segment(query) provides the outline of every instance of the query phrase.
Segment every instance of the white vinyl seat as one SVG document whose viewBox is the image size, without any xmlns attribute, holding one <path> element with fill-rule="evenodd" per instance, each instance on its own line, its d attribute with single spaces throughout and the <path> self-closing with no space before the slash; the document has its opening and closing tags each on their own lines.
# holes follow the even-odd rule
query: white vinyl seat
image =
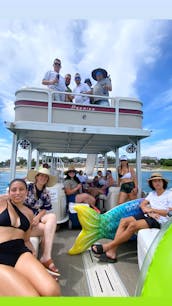
<svg viewBox="0 0 172 306">
<path fill-rule="evenodd" d="M 111 186 L 113 187 L 109 187 L 108 193 L 106 197 L 104 205 L 106 210 L 107 211 L 111 209 L 117 205 L 118 197 L 120 189 L 120 187 L 115 187 Z"/>
<path fill-rule="evenodd" d="M 36 252 L 36 257 L 38 257 L 39 250 L 40 238 L 38 237 L 31 237 L 30 240 L 34 247 Z"/>
<path fill-rule="evenodd" d="M 137 248 L 138 264 L 140 271 L 142 266 L 144 259 L 148 251 L 148 250 L 156 236 L 160 230 L 156 228 L 147 229 L 142 229 L 138 231 L 137 238 Z"/>
</svg>

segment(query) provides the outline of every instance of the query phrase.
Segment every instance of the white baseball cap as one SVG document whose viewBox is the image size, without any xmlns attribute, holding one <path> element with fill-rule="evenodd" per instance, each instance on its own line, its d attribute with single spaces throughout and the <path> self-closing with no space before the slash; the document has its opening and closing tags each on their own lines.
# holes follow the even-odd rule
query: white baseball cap
<svg viewBox="0 0 172 306">
<path fill-rule="evenodd" d="M 126 155 L 121 155 L 120 157 L 120 161 L 127 161 L 128 159 Z"/>
</svg>

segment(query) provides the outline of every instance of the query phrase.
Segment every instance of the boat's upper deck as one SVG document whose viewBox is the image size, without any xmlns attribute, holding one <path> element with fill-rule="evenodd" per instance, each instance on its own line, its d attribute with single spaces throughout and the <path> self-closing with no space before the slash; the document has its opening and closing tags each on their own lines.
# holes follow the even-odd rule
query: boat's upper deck
<svg viewBox="0 0 172 306">
<path fill-rule="evenodd" d="M 27 88 L 16 91 L 15 112 L 15 120 L 18 121 L 33 121 L 69 124 L 89 126 L 123 127 L 136 128 L 142 128 L 142 103 L 136 99 L 115 97 L 117 98 L 110 99 L 110 107 L 103 107 L 96 105 L 82 105 L 71 103 L 56 101 L 53 98 L 53 92 L 47 89 L 37 89 Z"/>
<path fill-rule="evenodd" d="M 12 123 L 6 123 L 7 128 L 18 135 L 18 139 L 27 138 L 32 144 L 32 148 L 38 149 L 43 152 L 82 153 L 104 153 L 132 142 L 136 143 L 139 140 L 150 135 L 150 131 L 142 129 L 142 118 L 143 120 L 142 104 L 139 100 L 132 98 L 115 97 L 115 98 L 108 97 L 111 106 L 100 106 L 92 104 L 88 105 L 83 105 L 66 102 L 56 101 L 54 99 L 55 92 L 51 90 L 42 88 L 24 88 L 16 91 L 15 112 L 15 121 Z"/>
</svg>

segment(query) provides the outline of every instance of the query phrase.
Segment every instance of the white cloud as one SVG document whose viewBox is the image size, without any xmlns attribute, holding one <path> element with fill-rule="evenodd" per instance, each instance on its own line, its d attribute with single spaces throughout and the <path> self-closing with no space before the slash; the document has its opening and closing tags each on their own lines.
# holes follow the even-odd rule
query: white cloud
<svg viewBox="0 0 172 306">
<path fill-rule="evenodd" d="M 170 138 L 168 139 L 155 141 L 150 143 L 148 141 L 143 143 L 141 147 L 142 156 L 151 156 L 161 158 L 172 158 L 172 150 L 171 152 L 172 144 L 172 138 Z"/>
<path fill-rule="evenodd" d="M 150 67 L 155 64 L 161 53 L 160 48 L 160 44 L 165 35 L 166 21 L 122 20 L 118 19 L 114 20 L 98 20 L 76 21 L 61 19 L 58 21 L 44 19 L 39 21 L 28 20 L 24 21 L 18 20 L 11 21 L 5 20 L 0 20 L 0 65 L 1 69 L 0 80 L 0 106 L 2 109 L 0 115 L 2 121 L 8 121 L 13 120 L 14 116 L 13 105 L 15 91 L 23 86 L 36 86 L 41 87 L 41 81 L 45 72 L 51 68 L 53 59 L 56 57 L 62 58 L 62 75 L 69 73 L 73 75 L 78 70 L 84 78 L 90 76 L 92 70 L 99 66 L 106 68 L 111 76 L 113 88 L 112 95 L 119 96 L 136 96 L 140 94 L 136 91 L 137 76 L 141 67 L 146 64 Z"/>
<path fill-rule="evenodd" d="M 11 157 L 11 145 L 6 139 L 2 138 L 1 140 L 0 138 L 0 149 L 1 147 L 0 154 L 0 161 L 4 161 L 10 159 Z"/>
</svg>

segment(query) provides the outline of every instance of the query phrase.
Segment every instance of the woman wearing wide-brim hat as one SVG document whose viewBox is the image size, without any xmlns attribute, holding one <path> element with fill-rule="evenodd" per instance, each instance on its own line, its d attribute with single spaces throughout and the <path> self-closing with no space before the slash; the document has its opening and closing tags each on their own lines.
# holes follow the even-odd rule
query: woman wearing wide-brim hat
<svg viewBox="0 0 172 306">
<path fill-rule="evenodd" d="M 99 260 L 104 262 L 113 263 L 117 262 L 117 248 L 123 243 L 127 241 L 132 237 L 134 233 L 141 229 L 152 228 L 161 228 L 161 226 L 169 220 L 168 215 L 172 208 L 172 191 L 167 189 L 168 183 L 167 179 L 163 177 L 160 173 L 152 173 L 151 177 L 147 180 L 149 185 L 152 190 L 140 204 L 141 211 L 138 215 L 125 218 L 122 218 L 113 241 L 100 245 L 95 244 L 91 247 L 93 252 L 100 255 Z"/>
<path fill-rule="evenodd" d="M 30 182 L 28 186 L 28 193 L 27 197 L 25 201 L 25 205 L 31 209 L 35 215 L 33 221 L 31 233 L 31 236 L 42 236 L 42 254 L 40 258 L 41 263 L 43 264 L 52 275 L 58 275 L 58 270 L 55 265 L 51 257 L 52 248 L 56 229 L 56 215 L 53 213 L 48 213 L 46 212 L 52 209 L 51 199 L 48 191 L 45 187 L 51 187 L 55 185 L 58 179 L 50 173 L 49 169 L 45 168 L 40 168 L 38 171 L 34 170 L 30 170 L 27 175 L 27 180 Z"/>
<path fill-rule="evenodd" d="M 111 81 L 106 70 L 102 68 L 97 68 L 92 71 L 92 78 L 97 81 L 93 88 L 93 95 L 96 95 L 101 97 L 94 97 L 94 104 L 102 106 L 109 106 L 109 102 L 107 98 L 104 98 L 104 96 L 109 96 L 109 91 L 112 91 L 112 86 Z"/>
<path fill-rule="evenodd" d="M 82 185 L 76 175 L 77 171 L 75 169 L 73 165 L 71 165 L 66 172 L 65 171 L 66 177 L 64 183 L 64 187 L 67 198 L 67 202 L 70 203 L 70 202 L 77 203 L 86 203 L 88 204 L 95 210 L 99 213 L 101 213 L 95 205 L 95 201 L 96 202 L 95 198 L 89 194 L 86 193 L 82 191 Z"/>
</svg>

